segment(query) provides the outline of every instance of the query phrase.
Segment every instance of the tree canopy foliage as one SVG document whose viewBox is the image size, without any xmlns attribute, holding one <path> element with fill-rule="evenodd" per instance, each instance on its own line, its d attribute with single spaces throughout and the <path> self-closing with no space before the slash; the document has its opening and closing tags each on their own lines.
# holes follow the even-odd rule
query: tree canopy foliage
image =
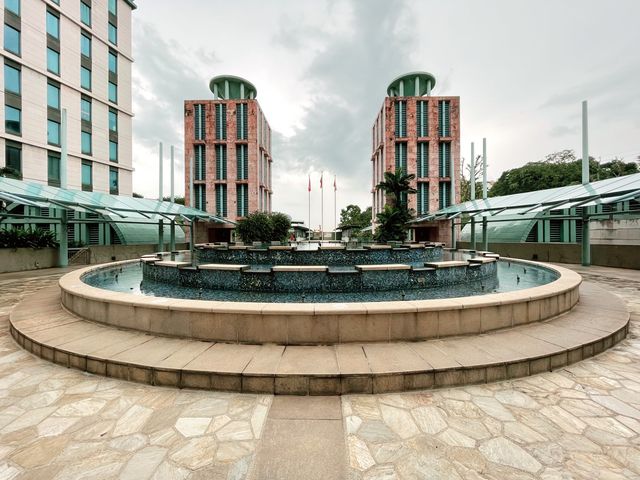
<svg viewBox="0 0 640 480">
<path fill-rule="evenodd" d="M 573 150 L 563 150 L 548 155 L 541 161 L 528 163 L 524 166 L 505 171 L 490 189 L 489 196 L 499 196 L 578 184 L 581 184 L 581 160 L 577 159 Z M 609 161 L 600 163 L 590 156 L 590 181 L 594 181 L 636 173 L 640 171 L 638 162 L 625 162 L 620 159 L 615 158 Z"/>
<path fill-rule="evenodd" d="M 239 221 L 235 230 L 244 243 L 261 242 L 282 241 L 287 239 L 288 233 L 291 226 L 291 218 L 287 215 L 279 212 L 269 213 L 255 211 Z"/>
<path fill-rule="evenodd" d="M 356 205 L 351 204 L 340 211 L 340 226 L 350 226 L 358 228 L 363 228 L 368 226 L 371 224 L 372 212 L 372 207 L 367 207 L 363 212 L 360 207 Z"/>
</svg>

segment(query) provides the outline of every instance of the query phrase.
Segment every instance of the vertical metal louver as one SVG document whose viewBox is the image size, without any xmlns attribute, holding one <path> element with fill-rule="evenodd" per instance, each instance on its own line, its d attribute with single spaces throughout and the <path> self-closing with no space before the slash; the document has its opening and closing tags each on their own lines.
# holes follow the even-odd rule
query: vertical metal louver
<svg viewBox="0 0 640 480">
<path fill-rule="evenodd" d="M 227 118 L 227 111 L 226 104 L 222 103 L 217 103 L 215 106 L 216 140 L 225 140 L 226 136 L 227 124 L 226 126 Z"/>
<path fill-rule="evenodd" d="M 429 209 L 429 184 L 424 182 L 418 183 L 417 194 L 417 211 L 418 215 L 422 215 L 428 213 Z"/>
<path fill-rule="evenodd" d="M 239 184 L 236 189 L 237 203 L 237 216 L 244 217 L 248 215 L 248 186 L 245 184 Z"/>
<path fill-rule="evenodd" d="M 445 208 L 450 205 L 450 193 L 451 187 L 449 182 L 440 182 L 439 187 L 439 209 Z"/>
<path fill-rule="evenodd" d="M 450 137 L 450 102 L 447 100 L 441 100 L 438 105 L 439 135 L 442 137 Z"/>
<path fill-rule="evenodd" d="M 216 145 L 216 180 L 227 180 L 227 150 L 225 145 Z"/>
<path fill-rule="evenodd" d="M 406 128 L 406 101 L 399 100 L 395 102 L 395 133 L 396 137 L 407 137 Z"/>
<path fill-rule="evenodd" d="M 201 104 L 194 105 L 195 119 L 195 140 L 204 140 L 206 135 L 205 106 Z"/>
<path fill-rule="evenodd" d="M 216 213 L 218 216 L 227 217 L 227 186 L 223 184 L 218 184 L 215 189 L 216 195 Z"/>
<path fill-rule="evenodd" d="M 248 125 L 248 121 L 247 104 L 243 103 L 238 103 L 240 104 L 236 104 L 236 135 L 237 139 L 243 140 L 247 140 Z"/>
<path fill-rule="evenodd" d="M 417 171 L 418 178 L 423 178 L 428 177 L 429 149 L 429 144 L 426 142 L 419 142 L 418 145 Z"/>
<path fill-rule="evenodd" d="M 205 180 L 206 176 L 206 151 L 204 145 L 194 145 L 195 156 L 195 180 Z"/>
<path fill-rule="evenodd" d="M 242 144 L 236 146 L 237 173 L 237 180 L 248 180 L 248 150 L 247 145 Z"/>
<path fill-rule="evenodd" d="M 428 136 L 428 101 L 417 101 L 417 133 L 418 137 L 424 137 Z"/>
<path fill-rule="evenodd" d="M 401 169 L 407 174 L 407 144 L 403 142 L 395 143 L 395 163 L 396 171 Z"/>
<path fill-rule="evenodd" d="M 451 148 L 451 144 L 447 142 L 441 142 L 439 145 L 439 177 L 449 177 L 450 175 L 451 156 L 450 152 Z"/>
</svg>

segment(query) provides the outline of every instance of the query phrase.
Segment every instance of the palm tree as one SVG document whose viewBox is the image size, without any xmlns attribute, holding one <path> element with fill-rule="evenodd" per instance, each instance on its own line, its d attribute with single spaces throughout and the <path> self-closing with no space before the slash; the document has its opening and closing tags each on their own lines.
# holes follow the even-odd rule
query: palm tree
<svg viewBox="0 0 640 480">
<path fill-rule="evenodd" d="M 392 207 L 402 207 L 406 208 L 408 194 L 416 193 L 416 189 L 411 186 L 411 182 L 415 179 L 415 174 L 406 174 L 402 168 L 398 168 L 395 172 L 391 171 L 384 172 L 384 180 L 377 185 L 375 189 L 384 191 L 390 199 Z"/>
</svg>

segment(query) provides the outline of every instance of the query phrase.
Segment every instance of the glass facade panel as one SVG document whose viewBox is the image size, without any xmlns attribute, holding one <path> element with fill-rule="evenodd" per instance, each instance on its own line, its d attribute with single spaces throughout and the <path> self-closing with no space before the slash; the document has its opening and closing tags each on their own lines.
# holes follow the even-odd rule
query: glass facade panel
<svg viewBox="0 0 640 480">
<path fill-rule="evenodd" d="M 61 179 L 60 178 L 60 157 L 56 154 L 52 153 L 48 153 L 48 185 L 53 186 L 59 187 Z"/>
<path fill-rule="evenodd" d="M 21 71 L 9 65 L 5 64 L 4 69 L 5 91 L 6 91 L 20 95 L 21 93 Z"/>
<path fill-rule="evenodd" d="M 109 72 L 116 74 L 118 70 L 117 65 L 117 56 L 114 52 L 109 52 L 108 57 Z"/>
<path fill-rule="evenodd" d="M 20 0 L 5 0 L 5 8 L 13 13 L 18 16 L 20 15 Z"/>
<path fill-rule="evenodd" d="M 21 148 L 9 145 L 5 145 L 5 166 L 12 169 L 19 178 L 23 177 L 22 176 L 21 159 Z"/>
<path fill-rule="evenodd" d="M 91 155 L 92 151 L 92 134 L 88 132 L 83 131 L 82 133 L 81 131 L 81 152 L 84 154 Z"/>
<path fill-rule="evenodd" d="M 81 67 L 81 86 L 82 88 L 87 90 L 91 90 L 91 70 L 88 69 L 84 67 Z"/>
<path fill-rule="evenodd" d="M 47 125 L 47 143 L 54 145 L 60 145 L 60 123 L 56 122 L 52 120 L 48 120 Z"/>
<path fill-rule="evenodd" d="M 91 58 L 91 38 L 85 34 L 81 34 L 81 54 L 88 58 Z"/>
<path fill-rule="evenodd" d="M 113 103 L 117 103 L 117 85 L 111 82 L 109 82 L 108 87 L 108 100 Z"/>
<path fill-rule="evenodd" d="M 118 146 L 117 142 L 110 141 L 109 144 L 109 160 L 112 162 L 118 162 Z"/>
<path fill-rule="evenodd" d="M 47 84 L 47 103 L 48 107 L 58 110 L 60 109 L 60 88 L 56 85 L 51 84 Z"/>
<path fill-rule="evenodd" d="M 48 35 L 56 39 L 59 39 L 59 33 L 60 35 L 59 26 L 59 22 L 60 22 L 59 18 L 51 12 L 47 11 L 46 14 L 46 30 Z"/>
<path fill-rule="evenodd" d="M 83 161 L 82 166 L 81 174 L 82 188 L 84 190 L 92 190 L 92 166 L 91 162 Z"/>
<path fill-rule="evenodd" d="M 16 55 L 20 55 L 20 33 L 21 32 L 6 24 L 4 26 L 4 48 L 9 51 L 16 54 Z"/>
<path fill-rule="evenodd" d="M 81 119 L 85 121 L 90 122 L 92 121 L 92 105 L 90 100 L 83 98 L 81 100 Z"/>
<path fill-rule="evenodd" d="M 114 14 L 112 15 L 117 15 L 117 0 L 109 0 L 108 5 L 108 9 L 109 13 Z"/>
<path fill-rule="evenodd" d="M 113 132 L 117 132 L 118 130 L 118 116 L 117 112 L 113 110 L 109 110 L 109 130 Z"/>
<path fill-rule="evenodd" d="M 116 168 L 110 168 L 109 173 L 109 184 L 110 194 L 116 194 L 116 196 L 119 192 L 118 169 Z"/>
<path fill-rule="evenodd" d="M 109 42 L 115 45 L 117 45 L 117 27 L 111 23 L 109 23 L 108 26 L 108 38 Z"/>
<path fill-rule="evenodd" d="M 5 129 L 6 133 L 17 135 L 21 135 L 21 110 L 5 105 Z"/>
<path fill-rule="evenodd" d="M 80 14 L 82 23 L 83 23 L 88 26 L 91 26 L 91 7 L 83 2 L 81 2 L 80 5 Z"/>
<path fill-rule="evenodd" d="M 59 52 L 49 48 L 47 48 L 47 69 L 52 73 L 59 75 L 60 73 L 60 56 Z"/>
</svg>

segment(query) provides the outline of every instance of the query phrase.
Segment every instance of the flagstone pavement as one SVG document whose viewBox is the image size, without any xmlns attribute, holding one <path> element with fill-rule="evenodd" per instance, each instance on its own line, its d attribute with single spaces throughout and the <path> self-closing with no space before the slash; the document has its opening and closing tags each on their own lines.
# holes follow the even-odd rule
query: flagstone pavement
<svg viewBox="0 0 640 480">
<path fill-rule="evenodd" d="M 429 479 L 640 479 L 640 271 L 570 266 L 591 280 L 624 298 L 632 314 L 630 337 L 613 348 L 593 358 L 558 370 L 518 380 L 459 388 L 397 394 L 332 397 L 280 397 L 168 389 L 103 378 L 48 363 L 21 350 L 8 334 L 8 312 L 23 296 L 55 283 L 62 271 L 52 270 L 0 275 L 0 480 L 11 479 L 307 479 L 346 478 L 356 480 Z"/>
</svg>

